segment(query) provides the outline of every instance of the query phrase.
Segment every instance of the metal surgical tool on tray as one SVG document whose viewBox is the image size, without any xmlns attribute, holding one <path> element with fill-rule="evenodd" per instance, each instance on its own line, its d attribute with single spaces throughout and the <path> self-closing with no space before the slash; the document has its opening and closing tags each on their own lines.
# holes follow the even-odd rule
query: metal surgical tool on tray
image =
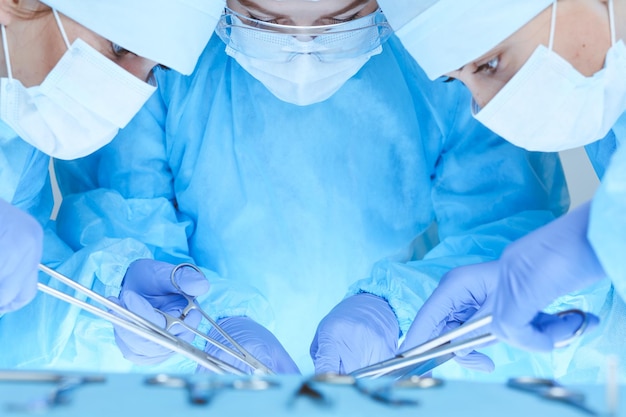
<svg viewBox="0 0 626 417">
<path fill-rule="evenodd" d="M 420 376 L 453 358 L 454 352 L 467 349 L 486 344 L 497 340 L 495 335 L 488 333 L 467 339 L 459 340 L 461 337 L 488 325 L 492 322 L 493 317 L 489 315 L 482 318 L 467 322 L 461 326 L 412 349 L 406 351 L 393 358 L 354 371 L 351 375 L 357 378 L 369 377 L 374 378 L 385 376 L 400 378 L 410 376 Z M 576 314 L 582 316 L 582 323 L 572 336 L 555 344 L 555 348 L 564 347 L 583 334 L 588 324 L 588 315 L 581 310 L 573 309 L 557 313 L 558 317 L 570 314 Z"/>
<path fill-rule="evenodd" d="M 220 374 L 231 374 L 242 375 L 243 371 L 217 358 L 212 356 L 181 339 L 171 334 L 168 330 L 175 324 L 179 324 L 205 340 L 251 367 L 255 373 L 272 374 L 273 372 L 255 358 L 235 341 L 213 320 L 200 307 L 193 298 L 181 292 L 188 304 L 179 318 L 171 316 L 159 310 L 155 310 L 164 316 L 166 323 L 166 330 L 161 327 L 122 307 L 67 277 L 44 265 L 39 264 L 39 269 L 50 277 L 103 306 L 111 312 L 44 284 L 37 283 L 38 290 L 66 302 L 76 306 L 148 340 L 181 354 L 213 372 Z M 184 323 L 184 319 L 191 309 L 197 309 L 238 351 L 234 350 L 211 338 Z M 174 278 L 176 271 L 183 267 L 192 267 L 199 271 L 197 267 L 190 264 L 182 264 L 175 267 L 171 274 L 171 279 L 176 288 L 180 289 Z"/>
</svg>

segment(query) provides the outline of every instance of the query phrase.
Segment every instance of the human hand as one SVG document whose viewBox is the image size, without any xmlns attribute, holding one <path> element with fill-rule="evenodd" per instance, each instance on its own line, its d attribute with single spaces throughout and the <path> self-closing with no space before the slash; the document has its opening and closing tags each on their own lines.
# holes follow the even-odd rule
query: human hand
<svg viewBox="0 0 626 417">
<path fill-rule="evenodd" d="M 347 373 L 392 357 L 396 350 L 399 332 L 399 326 L 396 317 L 388 303 L 383 299 L 371 294 L 363 293 L 346 298 L 341 302 L 320 322 L 310 349 L 310 353 L 314 363 L 316 373 Z"/>
<path fill-rule="evenodd" d="M 110 296 L 110 300 L 161 327 L 165 327 L 165 318 L 156 309 L 175 317 L 179 317 L 188 303 L 171 281 L 170 276 L 175 265 L 163 262 L 147 259 L 141 259 L 132 263 L 129 267 L 124 278 L 119 298 Z M 138 364 L 155 364 L 163 361 L 172 355 L 173 351 L 141 337 L 121 327 L 114 325 L 115 339 L 118 346 L 126 358 Z M 178 269 L 175 275 L 177 284 L 184 293 L 192 297 L 200 296 L 209 290 L 209 283 L 203 274 L 191 268 L 185 267 Z M 178 324 L 174 324 L 169 331 L 176 336 L 188 342 L 192 341 L 195 335 Z M 196 310 L 191 310 L 184 320 L 189 326 L 196 328 L 202 319 L 201 314 Z"/>
<path fill-rule="evenodd" d="M 278 374 L 300 374 L 298 367 L 275 336 L 269 330 L 247 317 L 229 317 L 218 320 L 218 325 L 249 353 L 274 372 Z M 254 373 L 251 367 L 211 344 L 207 343 L 205 352 L 249 374 Z M 216 329 L 212 328 L 208 333 L 209 337 L 227 346 L 233 348 Z M 209 372 L 200 365 L 196 371 L 200 372 Z"/>
<path fill-rule="evenodd" d="M 539 351 L 548 351 L 567 334 L 572 334 L 582 324 L 582 318 L 575 315 L 568 315 L 552 321 L 548 327 L 543 321 L 536 319 L 537 313 L 557 298 L 570 292 L 582 289 L 602 279 L 606 276 L 587 238 L 587 231 L 590 203 L 587 203 L 541 228 L 516 241 L 505 250 L 500 261 L 500 270 L 501 278 L 495 295 L 493 332 L 501 340 L 518 347 Z M 592 327 L 598 324 L 598 318 L 588 313 L 588 318 Z"/>
<path fill-rule="evenodd" d="M 481 315 L 485 315 L 490 311 L 494 292 L 499 278 L 499 266 L 497 262 L 488 262 L 455 268 L 442 277 L 437 287 L 419 311 L 407 333 L 405 339 L 397 353 L 402 353 L 426 342 L 459 326 L 473 318 L 479 310 Z M 458 351 L 454 359 L 461 365 L 469 369 L 492 373 L 495 367 L 493 362 L 487 355 L 474 351 Z"/>
<path fill-rule="evenodd" d="M 32 217 L 4 200 L 0 200 L 0 253 L 2 253 L 2 260 L 0 264 L 0 314 L 16 310 L 30 302 L 36 296 L 38 277 L 38 266 L 41 261 L 43 244 L 43 230 L 39 223 Z"/>
</svg>

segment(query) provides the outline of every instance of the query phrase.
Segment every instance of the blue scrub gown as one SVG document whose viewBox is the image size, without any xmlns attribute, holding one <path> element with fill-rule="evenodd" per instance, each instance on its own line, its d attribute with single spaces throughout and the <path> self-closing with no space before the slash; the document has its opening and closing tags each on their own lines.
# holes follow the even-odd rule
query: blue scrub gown
<svg viewBox="0 0 626 417">
<path fill-rule="evenodd" d="M 566 211 L 569 201 L 560 164 L 556 154 L 530 153 L 507 143 L 473 120 L 469 112 L 470 95 L 459 85 L 430 82 L 395 37 L 333 96 L 322 103 L 301 107 L 278 100 L 224 52 L 224 44 L 215 36 L 206 48 L 193 75 L 186 77 L 170 71 L 157 71 L 159 89 L 146 106 L 110 145 L 86 159 L 56 164 L 65 199 L 58 217 L 58 232 L 75 251 L 108 239 L 130 238 L 143 242 L 155 258 L 174 263 L 190 260 L 204 268 L 214 286 L 203 302 L 215 317 L 246 314 L 271 329 L 305 374 L 314 370 L 308 351 L 318 323 L 343 297 L 360 292 L 370 292 L 388 300 L 404 333 L 421 305 L 446 271 L 455 266 L 495 259 L 509 242 L 544 224 Z M 440 242 L 422 259 L 433 223 Z"/>
<path fill-rule="evenodd" d="M 115 278 L 128 267 L 129 256 L 152 257 L 151 252 L 141 242 L 128 239 L 106 239 L 76 253 L 60 240 L 55 232 L 55 224 L 50 219 L 54 204 L 49 172 L 50 157 L 23 141 L 6 123 L 0 122 L 0 197 L 36 218 L 44 228 L 44 247 L 42 263 L 56 269 L 86 286 L 107 295 L 118 294 L 119 282 L 107 282 L 107 277 Z M 93 320 L 89 314 L 81 314 L 78 309 L 39 292 L 33 301 L 19 310 L 0 316 L 0 338 L 3 342 L 0 351 L 0 369 L 85 369 L 130 370 L 135 366 L 123 358 L 117 349 L 113 349 L 114 343 L 111 325 L 101 320 Z M 62 288 L 41 272 L 39 280 L 56 288 Z M 104 345 L 104 349 L 99 348 L 99 340 Z M 124 256 L 114 255 L 125 252 Z M 111 270 L 118 271 L 112 275 Z"/>
</svg>

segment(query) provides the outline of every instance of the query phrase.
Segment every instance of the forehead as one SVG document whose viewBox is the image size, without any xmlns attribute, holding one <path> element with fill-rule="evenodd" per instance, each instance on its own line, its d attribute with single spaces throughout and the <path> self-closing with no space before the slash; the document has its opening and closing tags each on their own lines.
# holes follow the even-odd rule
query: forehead
<svg viewBox="0 0 626 417">
<path fill-rule="evenodd" d="M 228 7 L 241 7 L 248 8 L 252 10 L 259 10 L 278 15 L 294 17 L 305 15 L 309 16 L 314 14 L 319 16 L 334 15 L 346 13 L 354 9 L 358 9 L 370 4 L 376 4 L 375 0 L 227 0 Z"/>
</svg>

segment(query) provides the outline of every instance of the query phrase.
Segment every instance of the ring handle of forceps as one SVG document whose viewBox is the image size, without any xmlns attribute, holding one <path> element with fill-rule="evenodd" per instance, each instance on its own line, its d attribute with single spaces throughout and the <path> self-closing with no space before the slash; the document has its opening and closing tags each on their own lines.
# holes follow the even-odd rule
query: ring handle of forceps
<svg viewBox="0 0 626 417">
<path fill-rule="evenodd" d="M 188 266 L 204 276 L 204 274 L 198 266 L 190 263 L 180 263 L 173 268 L 170 277 L 171 282 L 173 286 L 188 302 L 187 306 L 182 311 L 179 319 L 184 320 L 191 310 L 196 309 L 220 334 L 241 353 L 238 355 L 230 349 L 218 342 L 212 341 L 207 337 L 200 335 L 192 330 L 192 332 L 201 337 L 205 340 L 210 343 L 247 364 L 255 370 L 267 374 L 273 374 L 274 372 L 256 358 L 245 349 L 234 339 L 218 325 L 216 321 L 211 318 L 202 308 L 196 304 L 194 298 L 185 293 L 176 281 L 175 276 L 176 272 Z M 165 316 L 167 325 L 168 318 Z"/>
<path fill-rule="evenodd" d="M 181 313 L 180 319 L 185 319 L 191 310 L 197 308 L 193 305 L 194 303 L 193 298 L 183 291 L 179 284 L 176 282 L 175 275 L 178 271 L 186 267 L 191 268 L 203 276 L 204 274 L 199 267 L 193 264 L 189 263 L 180 263 L 173 268 L 170 276 L 170 280 L 172 285 L 180 294 L 184 296 L 188 303 L 185 307 Z"/>
<path fill-rule="evenodd" d="M 571 309 L 556 313 L 557 317 L 562 317 L 571 314 L 577 314 L 582 317 L 582 321 L 580 325 L 577 330 L 573 333 L 571 337 L 554 343 L 554 348 L 562 348 L 567 346 L 573 342 L 573 341 L 582 336 L 588 327 L 589 323 L 589 319 L 587 313 L 579 309 Z"/>
</svg>

